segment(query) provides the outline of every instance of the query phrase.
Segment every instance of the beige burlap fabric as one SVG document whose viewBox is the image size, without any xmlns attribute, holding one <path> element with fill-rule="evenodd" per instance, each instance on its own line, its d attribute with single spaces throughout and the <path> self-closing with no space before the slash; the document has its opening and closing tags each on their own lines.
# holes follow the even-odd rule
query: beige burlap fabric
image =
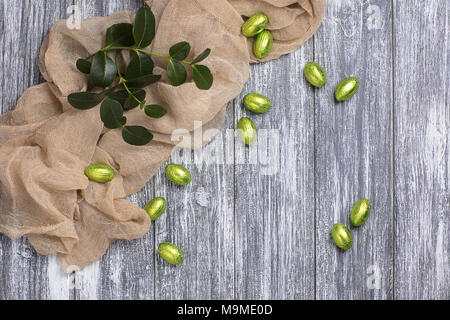
<svg viewBox="0 0 450 320">
<path fill-rule="evenodd" d="M 326 8 L 326 0 L 227 0 L 240 15 L 245 18 L 257 13 L 265 13 L 269 18 L 269 23 L 266 29 L 270 30 L 274 38 L 273 48 L 268 56 L 263 59 L 259 59 L 253 55 L 253 38 L 248 40 L 248 46 L 251 59 L 251 62 L 258 62 L 271 60 L 279 57 L 294 50 L 311 37 L 319 27 Z"/>
<path fill-rule="evenodd" d="M 249 59 L 248 40 L 240 34 L 242 17 L 256 11 L 264 11 L 269 15 L 276 40 L 272 58 L 288 52 L 307 39 L 318 26 L 325 6 L 324 1 L 298 1 L 298 6 L 291 1 L 181 0 L 154 0 L 148 2 L 157 17 L 157 34 L 149 50 L 166 54 L 170 46 L 179 41 L 188 40 L 192 46 L 191 59 L 206 48 L 212 48 L 212 54 L 204 63 L 210 67 L 214 76 L 214 86 L 208 91 L 198 90 L 192 80 L 179 87 L 172 87 L 163 75 L 163 80 L 147 88 L 147 102 L 164 105 L 169 112 L 161 119 L 147 118 L 138 108 L 126 113 L 129 124 L 146 126 L 156 137 L 148 146 L 136 147 L 124 143 L 118 130 L 106 130 L 100 120 L 98 107 L 85 111 L 74 110 L 67 102 L 67 96 L 73 92 L 90 90 L 88 78 L 76 70 L 75 61 L 97 51 L 103 47 L 106 29 L 114 23 L 133 22 L 133 13 L 119 12 L 107 17 L 92 18 L 82 21 L 81 30 L 68 30 L 65 21 L 59 21 L 51 29 L 42 46 L 39 65 L 46 82 L 25 91 L 14 110 L 0 117 L 0 232 L 14 239 L 26 235 L 38 253 L 46 255 L 57 253 L 66 272 L 82 267 L 99 259 L 113 240 L 139 238 L 149 231 L 150 221 L 146 211 L 123 199 L 142 188 L 168 158 L 176 142 L 171 140 L 173 130 L 186 129 L 183 138 L 185 146 L 192 147 L 189 133 L 194 129 L 194 121 L 202 121 L 203 130 L 220 127 L 224 121 L 226 104 L 240 93 L 249 75 Z M 107 163 L 116 170 L 116 179 L 104 185 L 88 181 L 83 172 L 90 163 Z M 163 73 L 167 61 L 155 59 L 157 72 Z M 118 58 L 121 63 L 127 62 L 131 56 L 125 52 Z M 293 29 L 301 26 L 296 37 Z"/>
</svg>

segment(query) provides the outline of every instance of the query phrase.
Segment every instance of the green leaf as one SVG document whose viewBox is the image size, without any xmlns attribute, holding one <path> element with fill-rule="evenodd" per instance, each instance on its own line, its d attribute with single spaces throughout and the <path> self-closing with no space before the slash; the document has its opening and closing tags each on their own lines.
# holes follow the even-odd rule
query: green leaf
<svg viewBox="0 0 450 320">
<path fill-rule="evenodd" d="M 191 47 L 189 43 L 184 41 L 185 42 L 180 42 L 172 46 L 169 51 L 170 56 L 174 59 L 180 61 L 184 60 L 189 54 L 191 49 Z"/>
<path fill-rule="evenodd" d="M 129 64 L 126 72 L 124 77 L 128 80 L 137 78 L 143 76 L 153 74 L 154 64 L 152 60 L 149 55 L 141 52 L 136 52 L 133 56 Z"/>
<path fill-rule="evenodd" d="M 134 98 L 130 96 L 128 92 L 125 90 L 121 90 L 114 93 L 108 96 L 110 98 L 117 101 L 122 105 L 123 109 L 127 111 L 132 109 L 138 106 L 139 104 Z M 137 99 L 141 101 L 145 100 L 146 94 L 147 93 L 143 90 L 139 89 L 132 89 L 130 90 Z"/>
<path fill-rule="evenodd" d="M 146 47 L 151 44 L 152 40 L 154 39 L 155 33 L 155 18 L 152 12 L 149 8 L 142 8 L 138 10 L 138 11 L 135 17 L 133 28 L 133 35 L 135 42 L 137 48 L 142 48 Z"/>
<path fill-rule="evenodd" d="M 187 73 L 186 70 L 183 65 L 179 62 L 175 60 L 170 60 L 167 69 L 167 76 L 173 86 L 179 86 L 186 82 L 187 77 Z"/>
<path fill-rule="evenodd" d="M 160 80 L 161 76 L 162 75 L 155 75 L 151 74 L 149 75 L 148 75 L 129 80 L 129 81 L 126 82 L 128 87 L 130 88 L 134 88 L 138 89 L 139 88 L 143 88 Z"/>
<path fill-rule="evenodd" d="M 121 104 L 113 99 L 108 98 L 103 101 L 100 109 L 100 113 L 101 119 L 104 123 L 106 128 L 113 129 L 121 127 L 126 123 L 126 119 L 123 115 L 123 110 Z"/>
<path fill-rule="evenodd" d="M 100 51 L 94 57 L 90 73 L 91 78 L 95 86 L 105 88 L 112 84 L 116 77 L 117 71 L 114 61 L 104 52 Z"/>
<path fill-rule="evenodd" d="M 166 109 L 159 105 L 155 105 L 155 104 L 153 105 L 149 105 L 145 106 L 144 111 L 145 112 L 147 116 L 154 118 L 160 118 L 164 116 L 167 112 Z"/>
<path fill-rule="evenodd" d="M 213 77 L 209 68 L 203 65 L 192 65 L 193 71 L 193 78 L 196 84 L 199 89 L 206 90 L 210 89 L 213 83 Z"/>
<path fill-rule="evenodd" d="M 76 66 L 79 71 L 86 74 L 90 74 L 92 64 L 90 61 L 83 59 L 78 59 L 76 63 Z"/>
<path fill-rule="evenodd" d="M 71 105 L 76 108 L 82 110 L 87 110 L 92 108 L 98 105 L 104 98 L 104 96 L 100 94 L 97 94 L 89 92 L 79 92 L 77 93 L 73 93 L 68 96 L 68 100 Z"/>
<path fill-rule="evenodd" d="M 127 126 L 122 129 L 122 136 L 125 142 L 132 145 L 138 146 L 142 146 L 147 144 L 153 139 L 153 135 L 145 128 L 140 126 Z"/>
<path fill-rule="evenodd" d="M 107 29 L 106 36 L 106 47 L 111 46 L 130 46 L 134 44 L 133 29 L 133 25 L 128 23 L 119 23 L 121 24 L 116 24 Z"/>
<path fill-rule="evenodd" d="M 211 53 L 211 49 L 208 48 L 195 58 L 191 63 L 191 64 L 195 64 L 200 62 L 207 58 L 210 54 Z"/>
</svg>

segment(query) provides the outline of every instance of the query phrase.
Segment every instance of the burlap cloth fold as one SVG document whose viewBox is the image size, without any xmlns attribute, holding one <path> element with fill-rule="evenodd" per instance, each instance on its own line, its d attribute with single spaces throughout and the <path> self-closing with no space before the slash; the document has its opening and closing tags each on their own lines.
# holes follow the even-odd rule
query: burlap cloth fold
<svg viewBox="0 0 450 320">
<path fill-rule="evenodd" d="M 106 130 L 100 120 L 98 107 L 85 111 L 76 110 L 67 103 L 69 93 L 89 90 L 88 78 L 76 70 L 75 60 L 90 55 L 103 47 L 106 29 L 114 23 L 133 22 L 133 13 L 119 12 L 107 17 L 92 18 L 83 21 L 80 30 L 68 30 L 65 20 L 59 21 L 52 27 L 41 48 L 39 67 L 47 82 L 30 88 L 23 93 L 14 110 L 0 117 L 0 232 L 14 239 L 26 235 L 37 252 L 44 255 L 56 253 L 67 273 L 99 259 L 114 240 L 140 238 L 149 230 L 150 220 L 145 211 L 124 199 L 142 188 L 169 157 L 173 148 L 179 141 L 171 141 L 171 133 L 177 129 L 194 130 L 194 121 L 202 121 L 203 130 L 220 127 L 224 121 L 226 104 L 240 93 L 249 76 L 249 61 L 256 61 L 251 52 L 252 39 L 246 39 L 239 33 L 244 17 L 260 11 L 268 14 L 275 40 L 272 52 L 266 60 L 270 60 L 293 50 L 312 35 L 319 25 L 325 8 L 325 0 L 306 0 L 302 1 L 284 0 L 153 0 L 148 2 L 157 19 L 157 34 L 149 50 L 166 54 L 173 43 L 185 40 L 191 43 L 193 49 L 189 58 L 193 58 L 206 48 L 212 48 L 212 53 L 204 63 L 210 67 L 214 76 L 214 86 L 208 91 L 198 90 L 190 77 L 187 83 L 179 87 L 172 87 L 165 77 L 159 82 L 146 88 L 147 102 L 164 105 L 169 112 L 161 119 L 145 117 L 139 107 L 126 113 L 129 124 L 145 126 L 154 133 L 155 139 L 143 148 L 124 144 L 119 130 Z M 116 179 L 104 185 L 90 182 L 84 174 L 84 170 L 90 163 L 107 163 L 116 170 Z M 156 71 L 162 73 L 167 61 L 155 59 Z M 123 52 L 118 59 L 122 64 L 130 59 L 129 53 Z"/>
</svg>

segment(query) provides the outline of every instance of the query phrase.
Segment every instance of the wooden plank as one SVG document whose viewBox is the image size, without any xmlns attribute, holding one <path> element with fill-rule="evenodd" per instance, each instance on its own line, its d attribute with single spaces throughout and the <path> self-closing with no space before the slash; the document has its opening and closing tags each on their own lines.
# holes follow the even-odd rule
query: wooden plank
<svg viewBox="0 0 450 320">
<path fill-rule="evenodd" d="M 153 299 L 154 295 L 154 225 L 143 238 L 132 241 L 118 241 L 113 243 L 101 260 L 76 273 L 76 299 Z M 75 5 L 79 8 L 82 19 L 95 16 L 105 16 L 121 10 L 127 10 L 135 12 L 138 8 L 145 6 L 144 1 L 126 0 L 121 1 L 81 0 L 75 0 Z M 152 178 L 142 191 L 128 198 L 134 203 L 142 207 L 154 196 L 154 183 Z"/>
<path fill-rule="evenodd" d="M 449 112 L 448 27 L 450 3 L 444 0 L 423 2 L 417 1 L 394 1 L 394 61 L 395 107 L 394 111 L 395 153 L 395 262 L 394 286 L 396 299 L 449 299 L 448 259 L 449 229 L 448 218 L 450 210 L 448 194 L 449 162 Z"/>
<path fill-rule="evenodd" d="M 3 1 L 0 5 L 0 35 L 2 46 L 0 53 L 0 95 L 1 99 L 0 113 L 4 113 L 14 108 L 18 98 L 25 89 L 42 81 L 37 64 L 37 60 L 41 44 L 50 27 L 55 21 L 66 17 L 66 10 L 72 4 L 72 0 L 51 0 L 44 2 L 16 1 L 10 2 Z M 72 292 L 71 287 L 72 279 L 63 273 L 55 257 L 46 258 L 37 254 L 25 238 L 17 240 L 11 240 L 0 234 L 0 299 L 69 299 Z"/>
<path fill-rule="evenodd" d="M 248 157 L 245 162 L 241 161 L 243 146 L 241 139 L 236 141 L 235 189 L 236 271 L 236 299 L 314 299 L 314 124 L 313 90 L 303 77 L 303 67 L 313 56 L 312 41 L 309 41 L 293 53 L 271 62 L 252 66 L 250 80 L 235 105 L 235 125 L 241 117 L 247 116 L 252 119 L 259 130 L 258 143 L 248 149 Z M 244 108 L 242 103 L 244 95 L 251 92 L 260 93 L 270 98 L 273 103 L 272 109 L 264 115 L 254 114 Z M 257 158 L 251 155 L 257 149 Z"/>
<path fill-rule="evenodd" d="M 348 0 L 328 3 L 327 15 L 314 41 L 315 56 L 311 40 L 293 54 L 273 62 L 252 67 L 252 77 L 241 97 L 234 102 L 234 117 L 230 109 L 224 129 L 222 151 L 237 160 L 237 164 L 187 164 L 193 175 L 193 183 L 185 189 L 168 183 L 162 170 L 144 189 L 129 199 L 141 206 L 157 194 L 167 197 L 169 205 L 166 213 L 144 238 L 130 242 L 120 241 L 113 245 L 103 259 L 73 276 L 64 275 L 56 258 L 38 256 L 25 238 L 13 241 L 0 234 L 0 299 L 68 299 L 74 297 L 78 299 L 252 299 L 311 299 L 315 297 L 331 299 L 448 299 L 448 180 L 448 5 L 444 0 L 424 4 L 420 1 L 394 1 L 393 30 L 390 21 L 391 9 L 388 1 L 357 2 Z M 72 2 L 51 0 L 43 4 L 26 1 L 0 4 L 0 37 L 4 45 L 0 53 L 0 113 L 11 110 L 24 89 L 41 81 L 36 61 L 43 38 L 54 21 L 67 17 L 67 9 Z M 250 116 L 259 128 L 280 129 L 280 167 L 275 175 L 260 175 L 269 168 L 263 164 L 239 164 L 241 150 L 238 139 L 230 154 L 226 144 L 226 128 L 233 128 L 240 116 Z M 345 253 L 336 249 L 329 237 L 331 227 L 335 222 L 347 223 L 352 203 L 360 197 L 368 197 L 373 205 L 371 218 L 362 228 L 352 229 L 355 241 L 353 248 Z M 144 5 L 143 1 L 97 1 L 77 0 L 83 18 L 110 13 L 125 9 L 134 10 Z M 314 56 L 327 70 L 329 82 L 326 88 L 313 91 L 302 77 L 303 65 Z M 265 115 L 253 115 L 241 108 L 242 96 L 250 91 L 261 92 L 271 97 L 275 108 Z M 171 241 L 183 248 L 187 259 L 182 266 L 171 267 L 155 255 L 155 246 L 161 241 Z M 360 93 L 348 102 L 336 105 L 332 93 L 340 79 L 355 74 L 361 81 Z M 377 286 L 373 271 L 381 276 L 380 289 L 370 289 Z M 202 150 L 207 162 L 214 159 L 207 150 Z M 392 75 L 396 92 L 392 98 Z M 392 74 L 392 49 L 395 68 Z"/>
<path fill-rule="evenodd" d="M 321 27 L 315 36 L 315 59 L 327 71 L 328 81 L 326 87 L 315 91 L 316 95 L 316 226 L 317 248 L 316 299 L 392 299 L 392 225 L 392 107 L 391 42 L 390 3 L 386 1 L 361 2 L 346 0 L 328 2 L 327 12 Z M 353 248 L 345 252 L 337 248 L 331 238 L 330 233 L 334 223 L 350 224 L 349 217 L 352 206 L 360 198 L 370 199 L 372 206 L 371 216 L 364 226 L 350 229 L 353 235 Z M 348 76 L 356 76 L 360 81 L 359 92 L 347 102 L 337 103 L 334 98 L 334 91 L 339 82 Z"/>
<path fill-rule="evenodd" d="M 231 103 L 227 111 L 227 119 L 221 132 L 207 147 L 195 152 L 189 150 L 177 151 L 167 163 L 179 163 L 187 167 L 192 176 L 192 182 L 188 186 L 180 187 L 168 181 L 163 167 L 155 178 L 156 196 L 162 196 L 167 199 L 168 205 L 166 212 L 156 223 L 156 247 L 162 242 L 171 242 L 183 249 L 185 260 L 182 265 L 172 266 L 164 261 L 157 254 L 156 261 L 156 299 L 168 300 L 179 299 L 233 299 L 234 285 L 234 253 L 233 206 L 234 200 L 233 177 L 233 163 L 225 158 L 233 159 L 233 139 L 227 136 L 226 128 L 231 128 L 233 123 Z M 223 160 L 216 161 L 223 154 Z"/>
</svg>

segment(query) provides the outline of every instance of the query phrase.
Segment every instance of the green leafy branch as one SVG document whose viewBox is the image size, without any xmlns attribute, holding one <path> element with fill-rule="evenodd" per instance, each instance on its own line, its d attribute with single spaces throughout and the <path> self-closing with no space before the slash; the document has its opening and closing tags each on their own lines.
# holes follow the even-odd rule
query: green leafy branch
<svg viewBox="0 0 450 320">
<path fill-rule="evenodd" d="M 139 106 L 147 116 L 154 118 L 162 118 L 167 112 L 164 107 L 154 104 L 147 104 L 144 88 L 160 80 L 162 75 L 154 74 L 154 64 L 151 55 L 168 60 L 166 75 L 173 86 L 179 86 L 185 83 L 187 79 L 187 73 L 185 65 L 192 68 L 193 79 L 199 89 L 204 90 L 210 89 L 213 83 L 213 77 L 209 68 L 199 63 L 208 57 L 212 50 L 206 49 L 192 61 L 185 61 L 191 51 L 190 43 L 184 41 L 176 44 L 171 47 L 167 56 L 142 49 L 152 44 L 155 34 L 155 17 L 149 8 L 140 8 L 137 13 L 133 24 L 124 23 L 116 24 L 107 29 L 104 48 L 84 59 L 78 59 L 76 65 L 78 70 L 88 75 L 95 87 L 104 88 L 101 93 L 87 92 L 72 93 L 68 97 L 68 101 L 73 107 L 83 110 L 90 109 L 100 104 L 100 116 L 106 128 L 113 129 L 121 128 L 123 140 L 132 145 L 145 145 L 153 139 L 153 135 L 145 128 L 140 126 L 126 126 L 127 120 L 123 113 Z M 119 64 L 108 56 L 107 51 L 126 50 L 134 52 L 125 72 L 120 71 Z"/>
</svg>

